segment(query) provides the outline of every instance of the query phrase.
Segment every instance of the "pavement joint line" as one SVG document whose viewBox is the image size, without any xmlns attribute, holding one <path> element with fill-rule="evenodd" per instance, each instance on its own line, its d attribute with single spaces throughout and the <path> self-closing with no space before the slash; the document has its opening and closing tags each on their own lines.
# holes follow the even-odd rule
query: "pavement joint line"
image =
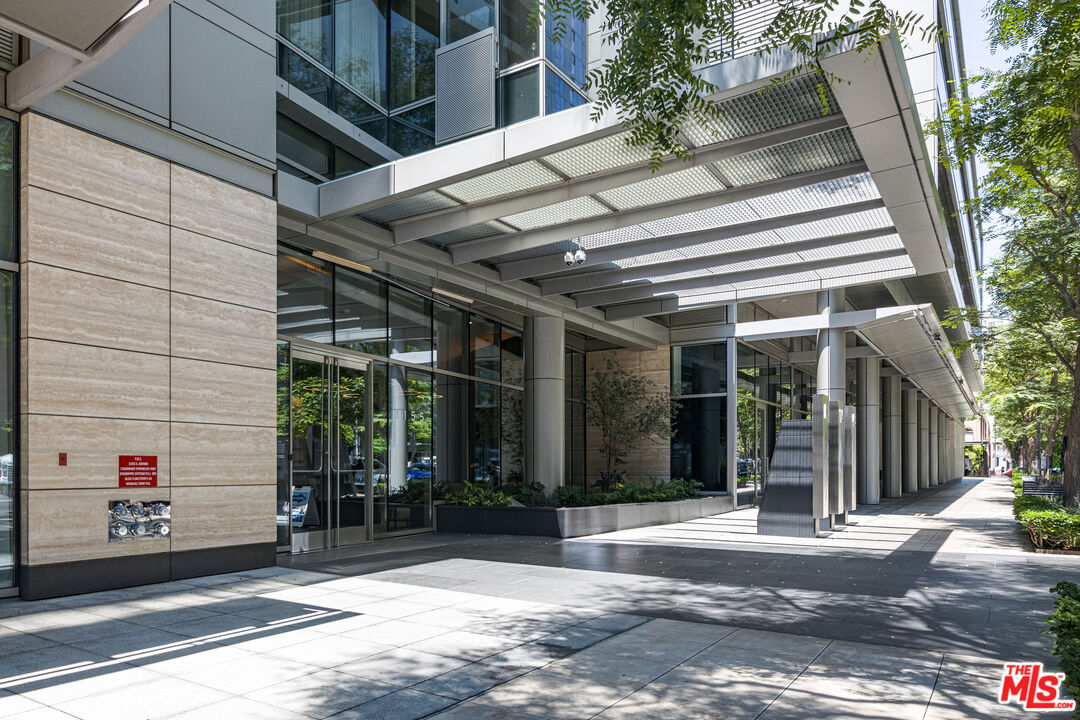
<svg viewBox="0 0 1080 720">
<path fill-rule="evenodd" d="M 945 659 L 948 655 L 947 653 L 943 653 L 940 661 L 938 670 L 935 676 L 934 684 L 933 685 L 922 716 L 925 720 L 926 715 L 929 711 L 934 699 L 934 693 L 941 678 L 941 674 Z"/>
<path fill-rule="evenodd" d="M 769 708 L 805 673 L 835 641 L 830 639 L 828 643 L 824 646 L 810 662 L 806 664 L 796 677 L 791 680 L 755 717 L 755 720 L 768 712 Z"/>
</svg>

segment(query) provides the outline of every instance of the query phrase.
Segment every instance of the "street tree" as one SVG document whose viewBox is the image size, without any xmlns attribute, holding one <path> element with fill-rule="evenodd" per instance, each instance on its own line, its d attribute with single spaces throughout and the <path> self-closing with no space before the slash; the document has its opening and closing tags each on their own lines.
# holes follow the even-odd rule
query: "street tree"
<svg viewBox="0 0 1080 720">
<path fill-rule="evenodd" d="M 971 81 L 982 85 L 982 94 L 956 92 L 937 129 L 944 134 L 944 160 L 958 164 L 978 155 L 990 169 L 980 184 L 976 209 L 984 226 L 1001 240 L 1002 254 L 983 277 L 991 298 L 981 315 L 974 307 L 959 311 L 953 320 L 966 320 L 976 325 L 976 341 L 986 348 L 998 339 L 999 332 L 978 332 L 986 316 L 1002 318 L 1031 332 L 1071 381 L 1071 402 L 1064 430 L 1067 440 L 1063 469 L 1065 501 L 1075 505 L 1080 499 L 1080 292 L 1080 82 L 1080 0 L 994 0 L 986 7 L 992 48 L 1013 53 L 1005 71 L 984 73 Z"/>
</svg>

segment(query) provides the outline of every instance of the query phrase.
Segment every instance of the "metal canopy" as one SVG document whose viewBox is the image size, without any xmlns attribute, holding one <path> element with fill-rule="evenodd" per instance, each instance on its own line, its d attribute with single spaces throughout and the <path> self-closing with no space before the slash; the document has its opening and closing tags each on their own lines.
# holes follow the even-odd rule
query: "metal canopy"
<svg viewBox="0 0 1080 720">
<path fill-rule="evenodd" d="M 797 65 L 797 58 L 749 56 L 705 68 L 702 73 L 723 90 L 714 98 L 724 113 L 718 122 L 684 129 L 680 137 L 692 160 L 669 159 L 653 173 L 645 150 L 626 145 L 624 129 L 610 116 L 593 121 L 589 105 L 536 119 L 358 173 L 319 187 L 319 218 L 348 218 L 384 232 L 394 246 L 417 242 L 447 252 L 454 266 L 478 263 L 497 270 L 503 281 L 529 280 L 546 296 L 565 295 L 580 308 L 601 307 L 611 318 L 650 314 L 659 302 L 665 311 L 908 277 L 944 270 L 951 262 L 921 138 L 898 68 L 895 45 L 886 39 L 879 51 L 865 56 L 843 47 L 822 61 L 841 81 L 831 85 L 825 77 L 802 75 L 762 88 L 763 82 Z M 585 250 L 585 262 L 566 267 L 564 253 Z"/>
</svg>

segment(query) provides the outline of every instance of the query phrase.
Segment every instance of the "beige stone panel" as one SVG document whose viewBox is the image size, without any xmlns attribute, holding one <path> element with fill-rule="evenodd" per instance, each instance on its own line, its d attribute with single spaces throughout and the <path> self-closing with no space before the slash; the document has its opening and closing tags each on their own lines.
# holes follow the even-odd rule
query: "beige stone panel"
<svg viewBox="0 0 1080 720">
<path fill-rule="evenodd" d="M 43 564 L 169 552 L 171 545 L 170 538 L 158 538 L 109 543 L 108 539 L 109 501 L 122 500 L 150 502 L 170 499 L 170 488 L 111 488 L 80 490 L 33 490 L 27 492 L 26 554 L 28 564 Z"/>
<path fill-rule="evenodd" d="M 27 349 L 27 360 L 22 370 L 27 379 L 26 409 L 29 413 L 151 420 L 167 420 L 169 416 L 169 357 L 35 339 L 29 339 L 24 345 Z"/>
<path fill-rule="evenodd" d="M 177 228 L 172 228 L 172 291 L 194 295 L 276 313 L 276 256 Z"/>
<path fill-rule="evenodd" d="M 244 307 L 193 296 L 174 293 L 172 297 L 171 328 L 172 354 L 176 356 L 274 369 L 276 365 L 276 313 Z"/>
<path fill-rule="evenodd" d="M 26 289 L 23 308 L 23 323 L 28 337 L 33 337 L 151 353 L 169 354 L 169 295 L 168 291 L 28 262 L 24 266 L 23 285 Z"/>
<path fill-rule="evenodd" d="M 23 189 L 23 231 L 22 260 L 38 262 L 125 281 L 167 289 L 169 281 L 169 227 L 165 225 L 33 187 Z"/>
<path fill-rule="evenodd" d="M 272 427 L 254 427 L 184 423 L 172 423 L 172 461 L 174 486 L 276 484 L 276 429 Z"/>
<path fill-rule="evenodd" d="M 258 543 L 276 542 L 276 487 L 272 485 L 249 485 L 245 486 L 174 487 L 172 498 L 172 550 L 177 551 Z"/>
<path fill-rule="evenodd" d="M 177 422 L 210 423 L 270 427 L 276 427 L 276 373 L 272 370 L 178 358 L 172 358 L 172 419 Z"/>
<path fill-rule="evenodd" d="M 276 229 L 277 209 L 276 202 L 272 199 L 177 165 L 172 165 L 172 190 L 171 225 L 276 255 Z"/>
<path fill-rule="evenodd" d="M 169 163 L 147 154 L 35 114 L 28 114 L 21 125 L 26 136 L 24 166 L 26 183 L 135 215 L 165 223 L 169 221 L 170 185 Z"/>
<path fill-rule="evenodd" d="M 30 415 L 25 417 L 27 439 L 24 446 L 25 487 L 30 490 L 118 488 L 118 464 L 120 455 L 157 455 L 158 486 L 167 488 L 170 483 L 170 449 L 169 424 L 165 422 L 74 417 L 47 415 Z M 67 466 L 59 466 L 59 453 L 67 453 Z"/>
</svg>

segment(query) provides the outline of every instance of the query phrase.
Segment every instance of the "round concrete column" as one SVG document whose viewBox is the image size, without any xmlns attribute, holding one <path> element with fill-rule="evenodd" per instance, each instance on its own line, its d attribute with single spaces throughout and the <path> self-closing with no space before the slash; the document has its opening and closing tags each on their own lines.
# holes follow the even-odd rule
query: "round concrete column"
<svg viewBox="0 0 1080 720">
<path fill-rule="evenodd" d="M 525 317 L 525 324 L 525 476 L 528 481 L 544 485 L 549 491 L 564 484 L 565 454 L 565 324 L 563 318 L 545 317 Z"/>
<path fill-rule="evenodd" d="M 903 433 L 903 461 L 902 465 L 903 481 L 903 492 L 908 493 L 917 492 L 918 488 L 919 466 L 918 439 L 918 391 L 913 388 L 903 388 L 903 409 L 902 413 Z"/>
<path fill-rule="evenodd" d="M 846 361 L 845 330 L 838 328 L 826 328 L 817 332 L 817 392 L 826 395 L 830 401 L 837 401 L 842 406 L 846 404 Z M 818 312 L 832 314 L 842 312 L 844 304 L 844 290 L 838 289 L 817 292 Z"/>
<path fill-rule="evenodd" d="M 896 498 L 901 496 L 902 492 L 901 388 L 901 378 L 896 374 L 882 378 L 883 391 L 882 398 L 883 419 L 882 428 L 882 463 L 885 497 Z"/>
<path fill-rule="evenodd" d="M 880 442 L 880 357 L 860 358 L 856 361 L 857 379 L 857 389 L 856 476 L 857 502 L 861 504 L 878 504 L 880 500 L 880 465 L 881 461 Z"/>
<path fill-rule="evenodd" d="M 928 485 L 933 486 L 938 485 L 939 479 L 938 475 L 940 458 L 939 431 L 939 412 L 937 408 L 931 406 L 928 410 L 928 434 L 929 438 L 928 453 Z"/>
<path fill-rule="evenodd" d="M 920 394 L 918 398 L 918 489 L 925 489 L 929 487 L 929 449 L 930 445 L 929 428 L 929 402 L 927 398 Z"/>
</svg>

